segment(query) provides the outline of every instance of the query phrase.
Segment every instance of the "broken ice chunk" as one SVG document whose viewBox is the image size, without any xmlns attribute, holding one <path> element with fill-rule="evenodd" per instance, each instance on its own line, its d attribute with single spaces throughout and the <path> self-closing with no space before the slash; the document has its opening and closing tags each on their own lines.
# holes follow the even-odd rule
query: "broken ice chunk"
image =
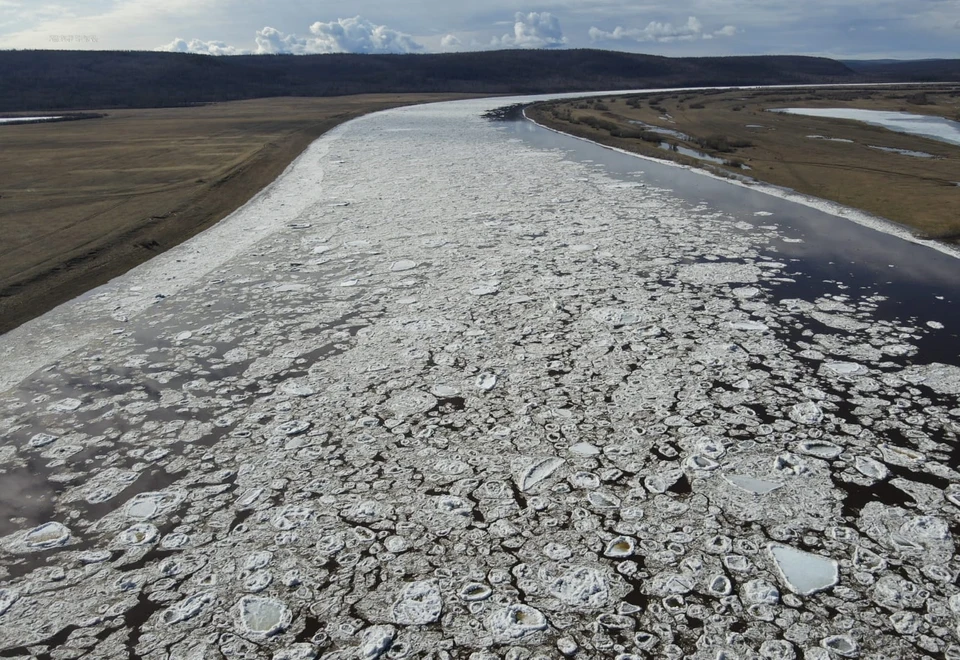
<svg viewBox="0 0 960 660">
<path fill-rule="evenodd" d="M 592 456 L 600 453 L 600 449 L 590 443 L 584 442 L 580 442 L 570 447 L 569 450 L 572 453 L 583 456 Z"/>
<path fill-rule="evenodd" d="M 758 604 L 776 605 L 780 599 L 780 592 L 776 587 L 765 580 L 761 579 L 757 579 L 746 582 L 743 586 L 741 593 L 744 600 L 749 603 Z"/>
<path fill-rule="evenodd" d="M 768 550 L 772 556 L 784 582 L 789 589 L 799 595 L 810 595 L 824 590 L 836 585 L 839 579 L 838 564 L 835 560 L 826 558 L 783 545 L 769 544 Z"/>
<path fill-rule="evenodd" d="M 751 298 L 756 296 L 760 294 L 760 289 L 753 287 L 741 287 L 732 290 L 732 293 L 736 296 L 740 298 Z"/>
<path fill-rule="evenodd" d="M 755 266 L 747 264 L 729 263 L 698 263 L 681 266 L 678 270 L 678 276 L 681 281 L 699 285 L 735 283 L 754 283 L 758 281 L 761 270 Z"/>
<path fill-rule="evenodd" d="M 292 620 L 292 614 L 285 604 L 275 599 L 256 596 L 244 596 L 237 602 L 238 617 L 241 627 L 246 633 L 258 637 L 269 637 L 285 630 L 290 624 Z"/>
<path fill-rule="evenodd" d="M 880 444 L 879 448 L 885 462 L 895 465 L 911 468 L 916 468 L 922 463 L 926 461 L 926 457 L 921 453 L 905 447 L 900 447 L 887 444 Z"/>
<path fill-rule="evenodd" d="M 137 495 L 129 501 L 126 506 L 126 515 L 131 518 L 142 520 L 148 520 L 156 515 L 165 501 L 163 493 L 142 493 Z"/>
<path fill-rule="evenodd" d="M 503 643 L 522 639 L 547 628 L 547 621 L 545 616 L 539 611 L 530 606 L 519 604 L 515 604 L 495 611 L 488 617 L 486 625 L 494 637 L 495 641 Z"/>
<path fill-rule="evenodd" d="M 206 605 L 217 600 L 215 596 L 212 592 L 202 592 L 193 595 L 175 604 L 166 610 L 162 616 L 162 620 L 169 625 L 171 625 L 194 618 Z"/>
<path fill-rule="evenodd" d="M 768 326 L 760 322 L 754 321 L 744 321 L 740 322 L 732 322 L 729 324 L 732 329 L 747 331 L 760 332 L 769 330 Z"/>
<path fill-rule="evenodd" d="M 552 457 L 536 461 L 521 471 L 517 478 L 517 483 L 521 491 L 527 491 L 546 479 L 565 462 L 563 459 Z"/>
<path fill-rule="evenodd" d="M 483 373 L 477 377 L 475 383 L 478 388 L 485 391 L 489 391 L 493 389 L 497 382 L 497 376 L 489 373 Z"/>
<path fill-rule="evenodd" d="M 417 390 L 406 390 L 395 393 L 391 397 L 383 406 L 398 418 L 403 419 L 428 412 L 437 406 L 438 402 L 436 397 L 431 394 Z"/>
<path fill-rule="evenodd" d="M 828 362 L 823 365 L 823 368 L 830 372 L 840 375 L 852 375 L 865 373 L 868 370 L 862 365 L 851 362 Z"/>
<path fill-rule="evenodd" d="M 438 384 L 431 387 L 431 392 L 435 397 L 442 398 L 448 398 L 457 396 L 460 392 L 456 388 L 446 385 Z"/>
<path fill-rule="evenodd" d="M 656 493 L 665 493 L 679 481 L 684 475 L 683 471 L 676 469 L 669 469 L 667 470 L 661 470 L 656 473 L 648 475 L 643 480 L 644 486 L 650 491 Z"/>
<path fill-rule="evenodd" d="M 28 442 L 29 446 L 37 448 L 45 446 L 55 442 L 58 438 L 58 436 L 45 433 L 37 433 Z"/>
<path fill-rule="evenodd" d="M 792 420 L 798 423 L 810 425 L 819 424 L 823 419 L 823 413 L 816 403 L 809 401 L 795 404 L 791 409 L 789 415 Z"/>
<path fill-rule="evenodd" d="M 613 495 L 597 491 L 593 491 L 588 494 L 587 499 L 590 504 L 595 508 L 600 509 L 615 509 L 620 507 L 620 499 Z"/>
<path fill-rule="evenodd" d="M 859 472 L 865 476 L 880 480 L 885 479 L 889 474 L 889 470 L 884 464 L 869 457 L 858 456 L 855 461 L 855 467 Z"/>
<path fill-rule="evenodd" d="M 859 647 L 855 640 L 848 635 L 837 635 L 824 638 L 821 642 L 822 647 L 842 657 L 857 657 L 859 654 Z"/>
<path fill-rule="evenodd" d="M 59 412 L 71 412 L 76 410 L 83 404 L 80 400 L 73 398 L 67 398 L 51 404 L 50 409 Z"/>
<path fill-rule="evenodd" d="M 379 658 L 389 651 L 393 643 L 396 636 L 396 630 L 393 626 L 387 625 L 376 625 L 364 631 L 361 637 L 362 642 L 359 651 L 359 657 L 363 660 L 375 660 Z"/>
<path fill-rule="evenodd" d="M 147 545 L 153 542 L 159 535 L 159 531 L 154 525 L 147 523 L 138 523 L 120 533 L 120 538 L 125 544 L 132 545 Z"/>
<path fill-rule="evenodd" d="M 390 269 L 393 272 L 400 272 L 404 271 L 411 270 L 417 267 L 417 262 L 410 260 L 401 260 L 393 263 Z"/>
<path fill-rule="evenodd" d="M 720 467 L 719 463 L 708 457 L 694 454 L 686 458 L 683 464 L 686 469 L 697 472 L 710 472 Z"/>
<path fill-rule="evenodd" d="M 432 623 L 440 618 L 442 607 L 442 600 L 439 587 L 435 581 L 421 581 L 408 584 L 401 592 L 398 599 L 393 606 L 393 617 L 396 623 L 403 625 L 424 625 Z"/>
<path fill-rule="evenodd" d="M 268 571 L 264 570 L 260 570 L 252 573 L 244 580 L 244 589 L 251 593 L 259 593 L 268 587 L 273 581 L 273 575 Z"/>
<path fill-rule="evenodd" d="M 739 475 L 725 475 L 724 479 L 730 483 L 746 491 L 754 494 L 763 495 L 767 494 L 781 487 L 783 485 L 747 476 Z"/>
<path fill-rule="evenodd" d="M 459 592 L 460 598 L 469 602 L 485 600 L 492 595 L 492 589 L 487 585 L 475 582 L 465 585 Z"/>
<path fill-rule="evenodd" d="M 799 443 L 797 449 L 798 453 L 800 453 L 828 460 L 837 458 L 844 451 L 841 447 L 833 443 L 822 440 L 806 440 Z"/>
<path fill-rule="evenodd" d="M 955 395 L 960 393 L 960 367 L 941 363 L 933 363 L 925 365 L 912 365 L 901 372 L 902 377 L 910 383 L 921 384 L 940 394 Z"/>
<path fill-rule="evenodd" d="M 23 544 L 29 549 L 46 549 L 65 545 L 69 540 L 71 536 L 70 530 L 59 522 L 49 522 L 29 530 L 23 538 Z"/>
<path fill-rule="evenodd" d="M 0 590 L 0 617 L 19 599 L 19 594 L 17 591 L 10 589 L 4 588 Z"/>
<path fill-rule="evenodd" d="M 604 576 L 598 570 L 585 566 L 572 568 L 549 585 L 549 590 L 552 595 L 568 605 L 583 608 L 595 608 L 602 607 L 608 599 L 609 590 Z"/>
<path fill-rule="evenodd" d="M 317 392 L 312 386 L 301 380 L 293 379 L 281 383 L 279 387 L 279 391 L 290 396 L 303 397 L 311 396 Z"/>
<path fill-rule="evenodd" d="M 616 558 L 624 558 L 632 556 L 635 550 L 635 543 L 632 538 L 624 536 L 620 536 L 611 540 L 606 546 L 604 553 L 605 557 Z"/>
<path fill-rule="evenodd" d="M 499 292 L 499 282 L 482 282 L 470 289 L 470 293 L 475 296 L 484 296 L 493 295 Z"/>
<path fill-rule="evenodd" d="M 306 432 L 311 426 L 310 422 L 303 420 L 290 420 L 281 424 L 277 427 L 277 431 L 286 436 L 296 436 Z"/>
</svg>

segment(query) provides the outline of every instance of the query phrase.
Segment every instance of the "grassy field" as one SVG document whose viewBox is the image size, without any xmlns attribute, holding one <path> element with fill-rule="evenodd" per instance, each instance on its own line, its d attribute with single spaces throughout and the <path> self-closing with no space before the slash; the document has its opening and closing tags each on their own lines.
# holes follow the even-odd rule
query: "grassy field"
<svg viewBox="0 0 960 660">
<path fill-rule="evenodd" d="M 746 176 L 860 209 L 914 228 L 921 235 L 957 243 L 960 235 L 960 146 L 893 132 L 858 122 L 771 113 L 767 109 L 787 107 L 842 107 L 901 111 L 960 119 L 960 86 L 940 87 L 920 93 L 917 89 L 794 89 L 658 94 L 541 104 L 528 110 L 528 115 L 543 124 L 579 136 L 646 155 L 674 160 L 727 175 Z M 671 144 L 722 159 L 724 164 L 709 164 L 700 159 L 669 150 Z M 877 146 L 924 152 L 935 157 L 921 158 L 870 148 Z M 682 136 L 659 135 L 631 121 L 678 131 Z M 815 135 L 835 140 L 810 138 Z"/>
<path fill-rule="evenodd" d="M 312 141 L 335 125 L 365 113 L 406 104 L 463 97 L 459 95 L 422 94 L 418 95 L 372 95 L 326 98 L 278 98 L 215 104 L 175 109 L 111 110 L 101 119 L 0 127 L 0 334 L 83 292 L 101 284 L 218 222 L 275 179 Z"/>
</svg>

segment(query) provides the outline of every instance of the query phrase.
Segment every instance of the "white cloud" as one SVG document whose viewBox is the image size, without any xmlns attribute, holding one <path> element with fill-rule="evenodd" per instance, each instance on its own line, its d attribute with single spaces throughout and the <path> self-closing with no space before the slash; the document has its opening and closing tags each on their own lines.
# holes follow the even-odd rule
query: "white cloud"
<svg viewBox="0 0 960 660">
<path fill-rule="evenodd" d="M 691 41 L 699 39 L 711 39 L 715 37 L 729 37 L 737 34 L 737 28 L 732 25 L 727 25 L 717 30 L 710 32 L 704 31 L 702 23 L 695 16 L 690 16 L 685 24 L 675 26 L 670 23 L 651 21 L 645 28 L 625 28 L 618 26 L 612 31 L 605 31 L 596 27 L 591 27 L 588 33 L 592 41 L 619 41 L 623 40 L 641 42 L 658 42 L 665 43 L 679 41 Z"/>
<path fill-rule="evenodd" d="M 168 44 L 159 47 L 154 50 L 158 51 L 188 53 L 212 55 L 237 55 L 246 53 L 242 49 L 238 49 L 228 45 L 220 41 L 206 41 L 195 39 L 189 41 L 179 38 L 177 38 Z"/>
<path fill-rule="evenodd" d="M 674 0 L 670 2 L 611 0 L 550 0 L 529 5 L 503 0 L 427 0 L 417 3 L 359 0 L 349 5 L 323 0 L 298 0 L 291 2 L 259 0 L 0 0 L 0 48 L 38 48 L 147 49 L 170 43 L 174 36 L 182 36 L 189 50 L 192 39 L 215 40 L 251 52 L 311 52 L 320 46 L 308 27 L 319 18 L 324 23 L 345 15 L 335 7 L 351 6 L 350 16 L 357 14 L 410 35 L 427 50 L 443 52 L 490 49 L 493 36 L 500 47 L 587 47 L 601 44 L 609 48 L 689 55 L 779 53 L 909 58 L 930 57 L 955 57 L 960 11 L 958 0 L 763 0 Z M 685 30 L 688 16 L 695 16 L 703 24 L 699 35 Z M 442 37 L 453 32 L 462 44 L 454 48 L 443 48 Z M 555 31 L 541 20 L 545 11 L 559 20 Z M 515 28 L 514 12 L 524 6 L 519 33 Z M 262 30 L 259 46 L 254 40 L 257 29 L 269 25 L 278 31 Z M 353 48 L 355 41 L 333 39 L 340 48 Z M 871 25 L 887 25 L 884 40 Z M 57 35 L 73 35 L 74 41 L 53 40 Z M 735 21 L 736 36 L 723 26 Z M 194 50 L 218 52 L 195 43 Z M 491 17 L 509 19 L 504 24 L 494 23 Z M 530 21 L 531 9 L 541 21 Z M 80 47 L 75 36 L 87 38 Z"/>
<path fill-rule="evenodd" d="M 507 34 L 500 38 L 494 37 L 491 42 L 493 46 L 525 48 L 554 48 L 562 46 L 567 43 L 558 19 L 548 12 L 531 12 L 527 14 L 518 11 L 515 16 L 514 31 L 513 35 Z"/>
<path fill-rule="evenodd" d="M 268 26 L 256 31 L 255 39 L 256 47 L 256 54 L 304 54 L 308 53 L 306 40 L 299 38 L 295 35 L 291 34 L 285 34 L 274 28 Z"/>
<path fill-rule="evenodd" d="M 255 32 L 256 54 L 307 54 L 330 53 L 409 53 L 423 50 L 423 45 L 414 40 L 411 36 L 382 25 L 376 25 L 360 16 L 328 22 L 315 22 L 309 27 L 311 36 L 301 37 L 295 34 L 289 34 L 268 26 Z M 248 52 L 219 41 L 186 40 L 179 38 L 155 50 L 196 53 L 214 55 L 234 55 Z M 454 39 L 453 34 L 443 39 L 446 47 L 448 37 Z"/>
<path fill-rule="evenodd" d="M 441 47 L 445 49 L 454 49 L 460 47 L 462 42 L 459 38 L 452 34 L 446 34 L 441 40 Z"/>
<path fill-rule="evenodd" d="M 328 23 L 317 22 L 310 26 L 310 31 L 315 37 L 307 41 L 311 52 L 330 53 L 342 52 L 359 53 L 409 53 L 423 50 L 423 45 L 414 40 L 410 35 L 391 29 L 383 25 L 376 25 L 356 15 L 354 18 L 342 19 Z"/>
</svg>

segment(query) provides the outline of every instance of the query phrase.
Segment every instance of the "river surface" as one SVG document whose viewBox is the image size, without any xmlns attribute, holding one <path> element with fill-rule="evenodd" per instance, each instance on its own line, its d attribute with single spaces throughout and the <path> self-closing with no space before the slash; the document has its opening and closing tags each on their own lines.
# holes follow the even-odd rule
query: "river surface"
<svg viewBox="0 0 960 660">
<path fill-rule="evenodd" d="M 770 110 L 776 112 L 816 117 L 854 120 L 886 128 L 893 131 L 920 136 L 951 144 L 960 145 L 960 122 L 940 117 L 901 112 L 856 109 L 852 108 L 787 108 Z"/>
<path fill-rule="evenodd" d="M 960 364 L 960 321 L 955 310 L 960 298 L 960 261 L 954 256 L 824 211 L 702 174 L 694 170 L 644 159 L 540 127 L 528 120 L 516 118 L 504 124 L 510 134 L 537 148 L 558 150 L 574 162 L 587 163 L 624 182 L 640 181 L 669 190 L 691 208 L 707 205 L 733 219 L 759 226 L 779 227 L 778 237 L 763 249 L 768 258 L 788 260 L 791 282 L 775 282 L 779 296 L 811 298 L 853 291 L 859 296 L 879 296 L 877 314 L 889 319 L 922 326 L 929 321 L 943 323 L 944 330 L 926 335 L 919 347 L 926 360 Z"/>
<path fill-rule="evenodd" d="M 956 535 L 960 530 L 960 472 L 956 298 L 959 260 L 941 251 L 757 190 L 613 151 L 523 122 L 490 122 L 484 112 L 522 99 L 496 99 L 400 108 L 351 121 L 318 139 L 277 181 L 226 221 L 100 288 L 0 338 L 0 656 L 51 658 L 539 658 L 700 658 L 959 657 Z"/>
</svg>

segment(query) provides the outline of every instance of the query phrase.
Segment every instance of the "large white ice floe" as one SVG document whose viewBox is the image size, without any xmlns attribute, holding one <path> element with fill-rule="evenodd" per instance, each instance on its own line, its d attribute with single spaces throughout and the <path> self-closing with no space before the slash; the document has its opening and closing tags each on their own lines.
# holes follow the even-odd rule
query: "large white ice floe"
<svg viewBox="0 0 960 660">
<path fill-rule="evenodd" d="M 810 595 L 830 588 L 836 585 L 839 579 L 839 572 L 838 563 L 834 560 L 783 545 L 771 544 L 768 549 L 784 582 L 789 589 L 800 595 Z"/>
<path fill-rule="evenodd" d="M 275 599 L 256 596 L 244 596 L 236 604 L 238 622 L 241 630 L 255 638 L 262 638 L 278 634 L 287 628 L 292 620 L 292 614 L 287 606 L 282 602 Z"/>
</svg>

